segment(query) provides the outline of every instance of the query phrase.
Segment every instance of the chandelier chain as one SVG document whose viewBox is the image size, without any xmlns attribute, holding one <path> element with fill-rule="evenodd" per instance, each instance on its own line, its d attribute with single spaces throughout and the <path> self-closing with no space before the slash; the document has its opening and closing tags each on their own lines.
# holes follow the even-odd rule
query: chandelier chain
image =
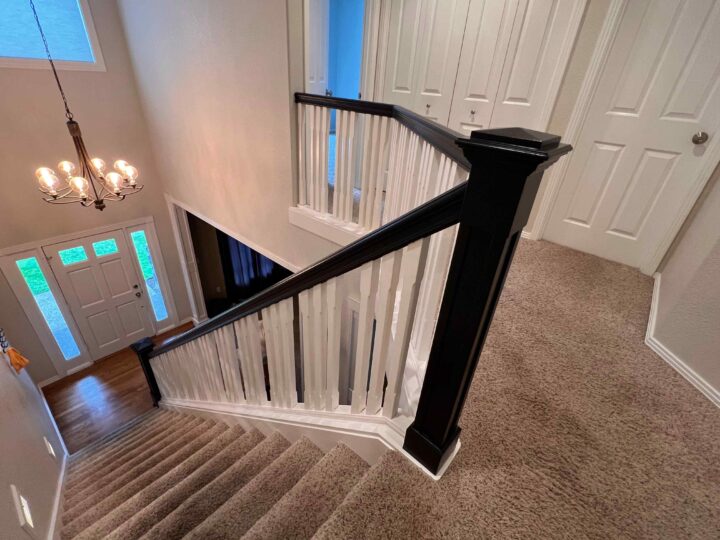
<svg viewBox="0 0 720 540">
<path fill-rule="evenodd" d="M 42 38 L 47 56 L 55 79 L 64 104 L 66 118 L 69 120 L 73 120 L 73 113 L 70 111 L 67 99 L 57 73 L 54 62 L 50 53 L 48 43 L 40 22 L 33 0 L 29 0 L 34 16 L 38 28 Z"/>
</svg>

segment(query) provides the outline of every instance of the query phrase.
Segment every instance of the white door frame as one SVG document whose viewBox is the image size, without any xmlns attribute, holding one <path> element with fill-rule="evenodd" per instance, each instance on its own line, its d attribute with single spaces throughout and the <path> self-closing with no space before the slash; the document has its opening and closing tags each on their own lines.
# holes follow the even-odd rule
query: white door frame
<svg viewBox="0 0 720 540">
<path fill-rule="evenodd" d="M 31 323 L 35 332 L 61 378 L 83 368 L 92 363 L 87 347 L 52 271 L 45 258 L 42 246 L 49 245 L 122 229 L 132 253 L 133 248 L 129 233 L 129 229 L 142 227 L 146 229 L 148 242 L 153 256 L 153 261 L 164 295 L 168 316 L 165 326 L 158 328 L 156 320 L 150 316 L 158 334 L 178 326 L 178 316 L 164 261 L 160 248 L 153 216 L 146 217 L 74 232 L 0 249 L 0 266 L 13 292 Z M 52 335 L 47 328 L 45 321 L 18 272 L 15 272 L 13 260 L 26 253 L 36 257 L 59 307 L 82 353 L 87 360 L 84 364 L 70 369 L 66 369 L 66 362 Z M 141 275 L 136 257 L 131 257 L 137 272 Z"/>
<path fill-rule="evenodd" d="M 581 87 L 578 98 L 572 112 L 563 140 L 567 143 L 575 145 L 583 129 L 594 96 L 629 0 L 612 0 L 591 59 L 589 67 Z M 681 209 L 674 219 L 665 236 L 640 265 L 641 272 L 651 276 L 658 268 L 674 239 L 682 226 L 720 159 L 720 143 L 716 142 L 708 148 L 707 164 L 700 174 L 700 178 L 682 205 Z M 534 229 L 526 235 L 531 239 L 542 239 L 551 214 L 568 169 L 571 154 L 562 158 L 549 170 L 545 192 L 539 203 Z"/>
</svg>

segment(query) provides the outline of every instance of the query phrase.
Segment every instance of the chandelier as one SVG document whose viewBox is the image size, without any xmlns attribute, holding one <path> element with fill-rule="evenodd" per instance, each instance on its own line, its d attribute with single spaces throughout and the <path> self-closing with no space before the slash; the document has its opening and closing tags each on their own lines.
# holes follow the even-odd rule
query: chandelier
<svg viewBox="0 0 720 540">
<path fill-rule="evenodd" d="M 81 134 L 79 124 L 74 120 L 52 59 L 46 38 L 39 20 L 33 0 L 29 1 L 43 41 L 46 53 L 65 108 L 66 123 L 77 153 L 77 164 L 66 160 L 59 162 L 57 168 L 61 171 L 62 181 L 53 169 L 46 167 L 39 167 L 35 173 L 41 192 L 45 195 L 42 199 L 49 203 L 60 204 L 78 203 L 86 207 L 92 206 L 101 211 L 105 208 L 105 201 L 122 201 L 127 196 L 141 191 L 143 186 L 137 184 L 138 170 L 123 159 L 113 162 L 113 170 L 109 170 L 104 161 L 98 157 L 90 158 Z"/>
</svg>

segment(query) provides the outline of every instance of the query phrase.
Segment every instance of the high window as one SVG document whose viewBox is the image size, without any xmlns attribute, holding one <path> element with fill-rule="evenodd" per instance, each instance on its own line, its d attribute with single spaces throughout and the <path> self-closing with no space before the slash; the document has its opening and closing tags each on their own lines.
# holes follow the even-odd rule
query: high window
<svg viewBox="0 0 720 540">
<path fill-rule="evenodd" d="M 35 0 L 38 16 L 46 34 L 49 48 L 54 60 L 58 61 L 60 67 L 66 67 L 88 65 L 97 65 L 99 58 L 99 50 L 96 44 L 86 0 Z M 13 60 L 18 61 L 46 60 L 47 56 L 29 2 L 21 0 L 2 0 L 0 4 L 0 61 L 4 66 L 13 65 Z"/>
</svg>

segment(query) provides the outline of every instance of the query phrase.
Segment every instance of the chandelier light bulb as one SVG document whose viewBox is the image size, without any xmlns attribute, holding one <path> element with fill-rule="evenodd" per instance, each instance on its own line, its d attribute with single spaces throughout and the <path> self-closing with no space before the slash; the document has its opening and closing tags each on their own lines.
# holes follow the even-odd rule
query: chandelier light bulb
<svg viewBox="0 0 720 540">
<path fill-rule="evenodd" d="M 121 159 L 120 160 L 116 160 L 114 163 L 114 169 L 118 172 L 122 174 L 125 174 L 125 170 L 129 165 L 130 164 L 126 161 Z"/>
<path fill-rule="evenodd" d="M 134 166 L 128 165 L 125 169 L 125 175 L 129 180 L 129 182 L 131 186 L 135 186 L 136 184 L 136 180 L 139 174 L 139 171 Z"/>
<path fill-rule="evenodd" d="M 83 177 L 79 176 L 75 176 L 70 178 L 69 182 L 71 187 L 73 191 L 77 192 L 80 197 L 86 198 L 89 185 L 88 180 Z"/>
<path fill-rule="evenodd" d="M 54 172 L 50 169 L 46 167 L 41 167 L 36 171 L 36 175 L 42 189 L 53 195 L 57 195 L 57 188 L 60 182 L 58 178 Z"/>
<path fill-rule="evenodd" d="M 95 157 L 91 159 L 91 162 L 96 171 L 100 174 L 103 174 L 105 171 L 106 163 L 100 158 Z"/>
<path fill-rule="evenodd" d="M 119 173 L 113 171 L 106 174 L 105 177 L 106 182 L 110 185 L 115 193 L 119 193 L 122 187 L 124 179 Z"/>
<path fill-rule="evenodd" d="M 68 177 L 72 176 L 76 168 L 74 164 L 69 161 L 65 160 L 58 163 L 58 168 L 64 172 Z"/>
</svg>

